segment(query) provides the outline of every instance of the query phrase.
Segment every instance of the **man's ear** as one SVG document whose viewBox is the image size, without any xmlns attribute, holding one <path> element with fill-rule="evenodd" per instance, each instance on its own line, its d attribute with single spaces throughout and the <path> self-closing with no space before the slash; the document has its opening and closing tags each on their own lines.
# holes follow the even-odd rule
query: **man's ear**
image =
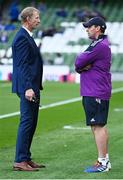
<svg viewBox="0 0 123 180">
<path fill-rule="evenodd" d="M 101 30 L 101 28 L 102 27 L 98 26 L 96 27 L 97 31 Z"/>
<path fill-rule="evenodd" d="M 28 15 L 26 19 L 28 22 L 30 19 Z"/>
</svg>

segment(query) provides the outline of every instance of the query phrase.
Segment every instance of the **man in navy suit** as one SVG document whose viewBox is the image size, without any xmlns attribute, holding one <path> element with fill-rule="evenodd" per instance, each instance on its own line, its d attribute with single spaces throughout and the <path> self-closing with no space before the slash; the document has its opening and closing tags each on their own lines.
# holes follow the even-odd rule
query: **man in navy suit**
<svg viewBox="0 0 123 180">
<path fill-rule="evenodd" d="M 32 31 L 39 25 L 40 21 L 39 12 L 36 8 L 32 7 L 28 7 L 24 9 L 23 9 L 20 15 L 22 23 L 22 27 L 20 29 L 17 33 L 14 39 L 12 45 L 13 61 L 13 65 L 12 88 L 12 92 L 17 94 L 19 96 L 20 100 L 20 122 L 18 130 L 17 140 L 16 147 L 16 151 L 15 162 L 13 168 L 14 170 L 29 171 L 36 171 L 40 169 L 38 168 L 42 168 L 46 166 L 40 165 L 32 161 L 31 156 L 31 152 L 30 150 L 31 144 L 36 127 L 37 123 L 39 107 L 40 95 L 40 90 L 42 90 L 43 89 L 42 84 L 43 64 L 42 59 L 40 55 L 39 49 L 36 44 L 32 36 Z"/>
</svg>

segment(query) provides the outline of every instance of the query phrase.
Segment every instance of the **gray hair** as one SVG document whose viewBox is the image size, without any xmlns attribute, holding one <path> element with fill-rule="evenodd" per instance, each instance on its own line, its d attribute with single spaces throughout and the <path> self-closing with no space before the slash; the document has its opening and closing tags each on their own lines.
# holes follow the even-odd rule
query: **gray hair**
<svg viewBox="0 0 123 180">
<path fill-rule="evenodd" d="M 35 12 L 35 11 L 39 13 L 41 12 L 37 9 L 33 7 L 27 7 L 23 9 L 20 14 L 20 19 L 23 23 L 24 22 L 27 20 L 27 17 L 31 18 L 33 16 L 33 12 Z"/>
</svg>

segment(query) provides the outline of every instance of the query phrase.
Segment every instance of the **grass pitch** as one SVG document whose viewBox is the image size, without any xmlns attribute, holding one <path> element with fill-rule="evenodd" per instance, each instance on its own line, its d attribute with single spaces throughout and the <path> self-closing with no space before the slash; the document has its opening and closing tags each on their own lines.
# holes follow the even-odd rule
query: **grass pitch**
<svg viewBox="0 0 123 180">
<path fill-rule="evenodd" d="M 44 163 L 47 167 L 46 169 L 42 169 L 38 172 L 13 172 L 12 167 L 14 159 L 16 138 L 17 129 L 19 120 L 19 116 L 15 116 L 8 118 L 0 119 L 0 178 L 3 179 L 123 179 L 122 165 L 123 167 L 123 159 L 122 155 L 123 149 L 123 137 L 122 133 L 123 121 L 122 119 L 123 107 L 122 99 L 123 95 L 122 91 L 112 95 L 110 106 L 108 125 L 110 139 L 109 143 L 109 147 L 110 157 L 112 165 L 112 170 L 106 173 L 92 174 L 87 174 L 83 172 L 84 168 L 87 166 L 92 165 L 96 159 L 97 155 L 95 145 L 92 134 L 90 129 L 86 129 L 84 112 L 81 105 L 81 101 L 45 109 L 40 110 L 38 124 L 32 146 L 32 156 L 34 161 Z M 47 81 L 44 85 L 44 89 L 41 100 L 42 105 L 45 105 L 76 97 L 79 97 L 79 85 L 75 84 L 63 83 L 47 83 Z M 1 88 L 0 99 L 0 115 L 14 112 L 19 110 L 19 100 L 16 96 L 11 94 L 11 83 L 0 83 Z M 117 88 L 122 87 L 122 82 L 113 83 L 113 88 Z M 72 129 L 64 129 L 64 126 L 72 126 Z"/>
</svg>

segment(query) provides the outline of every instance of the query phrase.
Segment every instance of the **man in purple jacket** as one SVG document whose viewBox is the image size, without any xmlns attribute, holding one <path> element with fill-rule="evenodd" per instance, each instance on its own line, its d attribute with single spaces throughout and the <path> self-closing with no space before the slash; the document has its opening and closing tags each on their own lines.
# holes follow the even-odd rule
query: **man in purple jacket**
<svg viewBox="0 0 123 180">
<path fill-rule="evenodd" d="M 111 60 L 111 51 L 109 46 L 109 42 L 106 35 L 104 35 L 105 29 L 106 29 L 106 25 L 103 19 L 99 17 L 94 17 L 87 22 L 83 23 L 83 25 L 86 29 L 88 36 L 92 41 L 90 45 L 84 52 L 77 55 L 75 63 L 75 67 L 76 71 L 80 74 L 80 93 L 82 97 L 83 95 L 83 99 L 82 101 L 85 112 L 86 118 L 86 124 L 91 127 L 93 133 L 97 148 L 98 154 L 98 159 L 95 165 L 89 167 L 84 170 L 84 172 L 92 173 L 95 172 L 102 172 L 109 171 L 111 168 L 111 164 L 109 160 L 108 149 L 108 133 L 106 127 L 109 108 L 109 100 L 111 96 L 111 76 L 110 72 Z"/>
</svg>

